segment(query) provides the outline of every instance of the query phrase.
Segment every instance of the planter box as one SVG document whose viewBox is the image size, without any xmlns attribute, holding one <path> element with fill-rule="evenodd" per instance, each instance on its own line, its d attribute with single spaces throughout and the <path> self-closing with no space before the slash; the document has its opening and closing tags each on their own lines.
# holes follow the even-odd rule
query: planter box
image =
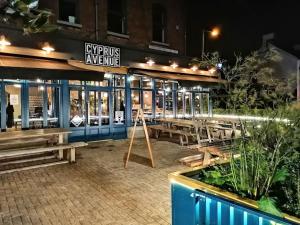
<svg viewBox="0 0 300 225">
<path fill-rule="evenodd" d="M 200 168 L 197 170 L 193 169 L 193 170 L 182 172 L 177 172 L 169 175 L 169 179 L 171 184 L 172 206 L 172 225 L 300 225 L 300 219 L 287 215 L 282 218 L 263 212 L 259 210 L 255 201 L 243 198 L 236 195 L 196 180 L 189 178 L 196 174 L 197 174 Z"/>
</svg>

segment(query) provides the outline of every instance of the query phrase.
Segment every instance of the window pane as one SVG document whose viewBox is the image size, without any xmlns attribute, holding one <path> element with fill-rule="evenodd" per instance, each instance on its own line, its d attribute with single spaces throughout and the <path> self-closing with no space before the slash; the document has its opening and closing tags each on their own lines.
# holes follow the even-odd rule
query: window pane
<svg viewBox="0 0 300 225">
<path fill-rule="evenodd" d="M 45 86 L 36 86 L 32 87 L 29 87 L 29 127 L 32 128 L 42 128 L 43 126 L 43 103 L 44 103 L 43 99 L 43 95 L 45 88 Z"/>
<path fill-rule="evenodd" d="M 71 89 L 70 92 L 70 127 L 81 127 L 85 126 L 86 119 L 85 118 L 85 109 L 84 90 L 80 89 L 80 90 Z"/>
<path fill-rule="evenodd" d="M 76 80 L 69 80 L 69 84 L 72 85 L 84 85 L 84 81 Z"/>
<path fill-rule="evenodd" d="M 21 114 L 21 84 L 15 84 L 11 85 L 6 85 L 5 88 L 5 93 L 7 101 L 6 114 L 6 127 L 9 128 L 15 127 L 16 129 L 20 129 L 22 125 Z"/>
<path fill-rule="evenodd" d="M 165 105 L 166 103 L 165 116 L 168 117 L 173 117 L 174 113 L 173 115 L 173 92 L 171 91 L 167 91 L 165 92 L 166 94 L 166 101 Z"/>
<path fill-rule="evenodd" d="M 101 125 L 108 125 L 110 124 L 109 111 L 109 93 L 107 92 L 101 92 Z"/>
<path fill-rule="evenodd" d="M 152 89 L 152 79 L 151 78 L 143 77 L 143 83 L 142 81 L 143 88 Z"/>
<path fill-rule="evenodd" d="M 88 124 L 91 126 L 99 126 L 99 106 L 99 92 L 97 91 L 89 91 L 89 95 L 88 110 L 88 116 L 89 114 L 88 120 Z"/>
<path fill-rule="evenodd" d="M 209 94 L 207 93 L 203 93 L 202 96 L 203 111 L 204 114 L 208 114 L 209 99 Z"/>
<path fill-rule="evenodd" d="M 195 112 L 195 116 L 200 116 L 201 112 L 201 93 L 196 93 L 195 96 L 194 108 Z"/>
<path fill-rule="evenodd" d="M 136 116 L 137 110 L 140 105 L 140 91 L 138 90 L 131 90 L 131 94 L 132 110 L 132 118 L 133 122 Z"/>
<path fill-rule="evenodd" d="M 164 107 L 164 91 L 156 91 L 156 106 L 155 111 L 156 111 L 155 115 L 157 119 L 158 118 L 163 117 Z"/>
<path fill-rule="evenodd" d="M 133 88 L 140 88 L 141 86 L 141 76 L 131 76 L 129 77 L 130 83 L 130 87 Z"/>
<path fill-rule="evenodd" d="M 191 117 L 192 115 L 191 107 L 191 103 L 192 97 L 191 99 L 191 94 L 190 92 L 186 92 L 185 95 L 185 117 Z"/>
<path fill-rule="evenodd" d="M 155 85 L 156 89 L 161 89 L 161 91 L 164 87 L 163 86 L 163 80 L 155 80 Z"/>
<path fill-rule="evenodd" d="M 153 118 L 152 101 L 152 91 L 143 91 L 143 107 L 145 118 Z"/>
<path fill-rule="evenodd" d="M 121 89 L 117 89 L 116 91 L 115 89 L 114 100 L 114 121 L 118 124 L 124 124 L 125 120 L 125 90 Z"/>
<path fill-rule="evenodd" d="M 169 81 L 166 81 L 165 84 L 165 89 L 166 91 L 170 91 L 173 90 L 173 82 Z"/>
<path fill-rule="evenodd" d="M 183 93 L 181 92 L 177 92 L 177 116 L 178 118 L 182 118 L 183 116 Z"/>
<path fill-rule="evenodd" d="M 48 127 L 59 127 L 59 108 L 60 102 L 59 103 L 60 96 L 59 98 L 60 92 L 60 91 L 59 87 L 47 87 L 47 100 L 48 98 L 47 105 L 48 123 Z"/>
<path fill-rule="evenodd" d="M 125 76 L 121 75 L 114 75 L 113 80 L 114 87 L 125 87 Z"/>
<path fill-rule="evenodd" d="M 67 21 L 73 23 L 79 23 L 78 3 L 78 0 L 60 0 L 59 3 L 59 19 L 65 21 Z"/>
<path fill-rule="evenodd" d="M 126 34 L 127 32 L 126 10 L 127 6 L 126 4 L 126 0 L 109 0 L 108 3 L 108 30 L 114 32 L 119 33 Z"/>
</svg>

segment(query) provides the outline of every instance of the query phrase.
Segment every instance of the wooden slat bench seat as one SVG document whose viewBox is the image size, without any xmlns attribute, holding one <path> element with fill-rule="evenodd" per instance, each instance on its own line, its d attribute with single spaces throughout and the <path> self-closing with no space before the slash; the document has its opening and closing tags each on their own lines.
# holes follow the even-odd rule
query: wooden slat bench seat
<svg viewBox="0 0 300 225">
<path fill-rule="evenodd" d="M 16 149 L 4 150 L 0 151 L 0 159 L 3 158 L 9 158 L 23 156 L 34 154 L 36 154 L 46 152 L 52 152 L 57 151 L 58 153 L 58 158 L 63 160 L 63 156 L 64 150 L 68 150 L 68 156 L 69 162 L 75 162 L 75 154 L 76 148 L 87 146 L 87 143 L 83 142 L 74 142 L 76 143 L 65 144 L 53 146 L 36 148 L 18 149 L 20 148 Z"/>
<path fill-rule="evenodd" d="M 181 145 L 188 144 L 188 137 L 190 136 L 194 136 L 191 133 L 183 130 L 178 130 L 165 127 L 161 125 L 150 125 L 152 126 L 148 126 L 149 131 L 150 129 L 150 134 L 156 138 L 158 139 L 161 133 L 169 133 L 170 137 L 172 137 L 172 134 L 177 134 L 179 135 L 180 143 Z"/>
</svg>

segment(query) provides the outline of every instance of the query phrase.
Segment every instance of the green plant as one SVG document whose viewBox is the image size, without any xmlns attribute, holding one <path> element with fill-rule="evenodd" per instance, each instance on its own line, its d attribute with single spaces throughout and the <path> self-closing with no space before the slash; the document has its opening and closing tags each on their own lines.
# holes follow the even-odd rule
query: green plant
<svg viewBox="0 0 300 225">
<path fill-rule="evenodd" d="M 52 14 L 50 10 L 42 10 L 38 9 L 38 0 L 8 0 L 10 1 L 3 0 L 0 5 L 1 13 L 3 18 L 2 21 L 6 22 L 10 19 L 21 19 L 23 22 L 23 29 L 25 34 L 33 33 L 48 32 L 53 31 L 57 29 L 56 25 L 50 23 L 50 18 Z"/>
</svg>

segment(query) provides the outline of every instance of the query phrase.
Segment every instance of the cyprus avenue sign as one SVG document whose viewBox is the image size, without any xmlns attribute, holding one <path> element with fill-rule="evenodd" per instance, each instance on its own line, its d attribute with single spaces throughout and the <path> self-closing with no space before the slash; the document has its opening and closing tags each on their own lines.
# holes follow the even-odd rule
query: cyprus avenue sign
<svg viewBox="0 0 300 225">
<path fill-rule="evenodd" d="M 100 44 L 85 43 L 85 64 L 90 65 L 102 66 L 113 67 L 120 67 L 120 48 L 113 47 L 109 46 L 99 45 Z"/>
</svg>

